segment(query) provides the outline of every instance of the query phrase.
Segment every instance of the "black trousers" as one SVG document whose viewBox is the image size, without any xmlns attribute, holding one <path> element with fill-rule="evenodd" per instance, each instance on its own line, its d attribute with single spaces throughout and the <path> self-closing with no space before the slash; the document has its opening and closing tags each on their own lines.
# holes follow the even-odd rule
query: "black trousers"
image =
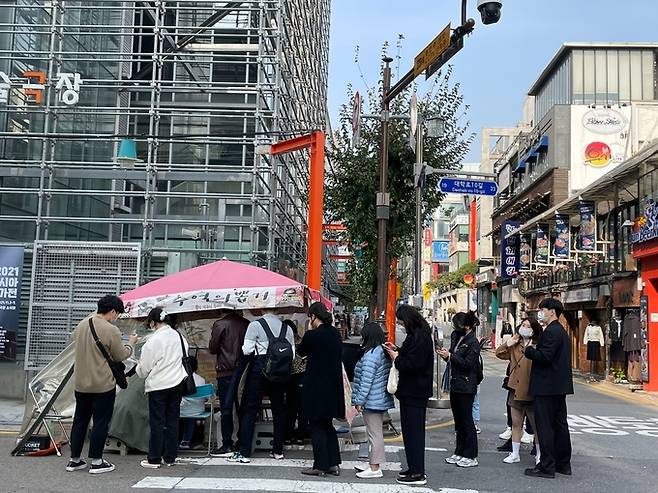
<svg viewBox="0 0 658 493">
<path fill-rule="evenodd" d="M 167 389 L 148 392 L 149 410 L 149 424 L 150 428 L 148 462 L 158 464 L 163 460 L 167 463 L 175 462 L 178 452 L 179 419 L 180 415 L 180 406 L 182 395 L 178 386 Z"/>
<path fill-rule="evenodd" d="M 426 415 L 426 406 L 412 406 L 400 400 L 400 415 L 403 440 L 408 469 L 410 474 L 425 474 L 425 437 Z"/>
<path fill-rule="evenodd" d="M 333 467 L 340 465 L 341 459 L 337 435 L 336 431 L 330 418 L 317 419 L 309 420 L 309 426 L 312 440 L 314 463 L 313 468 L 326 471 Z"/>
<path fill-rule="evenodd" d="M 286 427 L 286 410 L 284 397 L 285 389 L 285 384 L 273 383 L 266 380 L 262 373 L 265 357 L 256 357 L 248 370 L 241 403 L 240 412 L 241 420 L 239 434 L 239 445 L 240 453 L 246 457 L 251 456 L 256 419 L 261 409 L 263 396 L 266 391 L 271 401 L 273 424 L 273 453 L 282 454 Z"/>
<path fill-rule="evenodd" d="M 474 422 L 472 416 L 472 408 L 475 394 L 469 394 L 450 392 L 450 399 L 455 424 L 456 438 L 456 442 L 455 455 L 471 459 L 477 458 L 478 454 L 478 446 L 477 435 Z"/>
<path fill-rule="evenodd" d="M 286 425 L 286 439 L 302 439 L 308 434 L 308 423 L 302 415 L 302 402 L 301 398 L 302 392 L 302 383 L 303 373 L 292 375 L 290 380 L 285 387 L 285 405 L 287 414 Z"/>
<path fill-rule="evenodd" d="M 116 393 L 115 389 L 104 393 L 89 393 L 75 392 L 76 405 L 71 434 L 71 458 L 81 457 L 83 447 L 90 421 L 93 418 L 89 449 L 89 459 L 102 459 L 110 422 L 112 417 Z"/>
<path fill-rule="evenodd" d="M 555 396 L 534 396 L 534 406 L 536 429 L 541 449 L 541 459 L 539 467 L 546 472 L 553 472 L 557 469 L 562 469 L 570 467 L 572 450 L 567 417 L 566 395 L 557 395 Z"/>
</svg>

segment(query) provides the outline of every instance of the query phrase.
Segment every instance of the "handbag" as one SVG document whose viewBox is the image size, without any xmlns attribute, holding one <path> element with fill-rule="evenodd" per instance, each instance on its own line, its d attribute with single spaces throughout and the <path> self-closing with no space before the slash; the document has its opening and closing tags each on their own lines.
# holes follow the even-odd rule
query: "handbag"
<svg viewBox="0 0 658 493">
<path fill-rule="evenodd" d="M 196 393 L 197 389 L 194 380 L 191 362 L 186 350 L 182 336 L 179 331 L 172 328 L 179 336 L 183 355 L 182 360 L 182 364 L 184 369 L 186 373 L 186 376 L 180 384 L 180 389 L 183 396 L 188 396 Z"/>
<path fill-rule="evenodd" d="M 127 379 L 125 373 L 125 363 L 113 361 L 97 335 L 91 317 L 89 321 L 90 330 L 97 346 L 107 362 L 117 385 L 122 389 L 126 389 L 128 385 Z"/>
<path fill-rule="evenodd" d="M 399 379 L 399 372 L 393 363 L 390 370 L 387 384 L 387 392 L 392 395 L 396 393 L 398 389 Z"/>
</svg>

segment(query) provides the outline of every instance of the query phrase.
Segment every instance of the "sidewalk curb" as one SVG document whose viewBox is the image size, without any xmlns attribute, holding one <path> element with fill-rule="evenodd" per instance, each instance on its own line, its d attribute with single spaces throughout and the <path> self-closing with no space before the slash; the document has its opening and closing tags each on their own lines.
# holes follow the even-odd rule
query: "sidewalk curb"
<svg viewBox="0 0 658 493">
<path fill-rule="evenodd" d="M 632 392 L 626 387 L 621 387 L 617 384 L 613 384 L 606 380 L 598 380 L 592 383 L 586 381 L 586 376 L 574 373 L 574 382 L 586 387 L 594 392 L 614 397 L 622 400 L 653 409 L 658 408 L 658 395 L 641 391 Z"/>
</svg>

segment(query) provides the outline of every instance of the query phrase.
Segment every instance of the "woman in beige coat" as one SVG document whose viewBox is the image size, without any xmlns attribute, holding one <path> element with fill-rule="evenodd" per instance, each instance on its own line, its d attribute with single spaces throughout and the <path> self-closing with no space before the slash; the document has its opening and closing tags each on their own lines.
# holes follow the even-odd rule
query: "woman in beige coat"
<svg viewBox="0 0 658 493">
<path fill-rule="evenodd" d="M 526 415 L 534 429 L 533 397 L 528 394 L 532 361 L 524 356 L 525 348 L 532 344 L 536 344 L 541 333 L 541 325 L 535 320 L 526 318 L 522 322 L 515 335 L 496 349 L 496 356 L 501 359 L 510 361 L 510 372 L 504 387 L 508 389 L 508 404 L 511 410 L 512 424 L 512 452 L 502 461 L 509 464 L 520 462 L 520 445 L 523 432 L 523 422 Z M 540 459 L 540 448 L 537 442 L 536 462 Z"/>
</svg>

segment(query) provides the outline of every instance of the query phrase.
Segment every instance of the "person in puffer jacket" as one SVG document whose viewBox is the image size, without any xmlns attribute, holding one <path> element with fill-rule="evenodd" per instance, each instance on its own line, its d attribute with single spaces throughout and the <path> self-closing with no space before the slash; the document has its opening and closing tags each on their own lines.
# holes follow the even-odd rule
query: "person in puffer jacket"
<svg viewBox="0 0 658 493">
<path fill-rule="evenodd" d="M 352 403 L 358 412 L 362 413 L 366 427 L 370 449 L 369 468 L 357 471 L 356 476 L 363 479 L 384 477 L 380 466 L 385 463 L 385 450 L 383 434 L 383 423 L 384 413 L 394 407 L 393 397 L 387 393 L 387 384 L 391 363 L 382 346 L 385 340 L 385 335 L 380 325 L 376 323 L 369 323 L 363 328 L 362 333 L 361 357 L 357 363 L 355 369 L 352 396 Z"/>
</svg>

